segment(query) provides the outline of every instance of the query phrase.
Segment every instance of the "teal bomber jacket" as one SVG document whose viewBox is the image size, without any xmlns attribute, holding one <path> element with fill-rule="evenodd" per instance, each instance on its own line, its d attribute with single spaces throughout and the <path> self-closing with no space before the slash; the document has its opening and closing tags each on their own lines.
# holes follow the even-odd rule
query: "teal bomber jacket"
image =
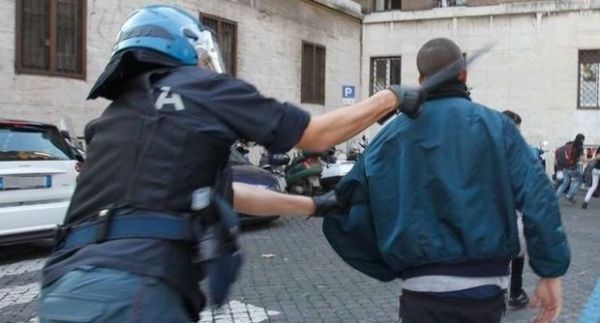
<svg viewBox="0 0 600 323">
<path fill-rule="evenodd" d="M 332 211 L 324 218 L 323 231 L 331 246 L 352 267 L 376 279 L 387 281 L 400 277 L 405 269 L 436 264 L 454 264 L 491 259 L 512 259 L 517 255 L 519 248 L 515 210 L 522 211 L 528 254 L 531 267 L 540 277 L 560 277 L 567 271 L 570 261 L 570 250 L 561 221 L 559 206 L 554 190 L 545 172 L 513 123 L 500 113 L 460 97 L 453 97 L 427 101 L 419 118 L 413 120 L 401 115 L 387 125 L 376 137 L 348 175 L 344 177 L 336 187 L 338 197 L 349 209 Z"/>
</svg>

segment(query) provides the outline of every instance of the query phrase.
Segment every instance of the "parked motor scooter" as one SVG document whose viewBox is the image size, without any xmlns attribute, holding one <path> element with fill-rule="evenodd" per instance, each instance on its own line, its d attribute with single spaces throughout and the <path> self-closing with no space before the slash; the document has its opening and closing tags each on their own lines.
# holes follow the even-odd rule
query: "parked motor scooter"
<svg viewBox="0 0 600 323">
<path fill-rule="evenodd" d="M 319 153 L 315 153 L 304 151 L 299 151 L 294 157 L 290 163 L 286 168 L 285 172 L 286 176 L 287 190 L 291 193 L 312 196 L 318 193 L 321 189 L 320 182 L 320 177 L 322 170 L 322 164 L 319 158 Z"/>
<path fill-rule="evenodd" d="M 360 141 L 358 141 L 358 146 L 354 145 L 349 148 L 347 154 L 343 154 L 341 151 L 331 148 L 321 157 L 324 163 L 323 170 L 321 174 L 321 185 L 324 191 L 328 191 L 335 188 L 335 187 L 341 178 L 348 174 L 354 166 L 356 159 L 357 161 L 368 144 L 367 137 L 363 135 Z"/>
<path fill-rule="evenodd" d="M 249 155 L 251 143 L 247 141 L 243 140 L 238 140 L 238 141 L 234 143 L 234 148 L 249 162 L 250 162 Z"/>
<path fill-rule="evenodd" d="M 356 146 L 352 146 L 348 151 L 347 156 L 347 160 L 355 161 L 359 159 L 362 154 L 363 151 L 367 148 L 368 144 L 368 140 L 364 134 L 358 142 L 358 146 L 360 146 L 360 148 Z"/>
<path fill-rule="evenodd" d="M 290 157 L 286 154 L 270 154 L 265 150 L 261 155 L 259 162 L 259 167 L 272 173 L 278 178 L 279 184 L 282 189 L 287 191 L 287 185 L 285 172 L 287 164 L 290 162 Z"/>
<path fill-rule="evenodd" d="M 347 174 L 354 167 L 354 160 L 348 160 L 345 154 L 342 154 L 340 150 L 336 150 L 334 146 L 325 153 L 321 155 L 321 159 L 324 163 L 320 179 L 321 186 L 323 191 L 328 191 L 334 189 L 339 180 Z"/>
<path fill-rule="evenodd" d="M 286 186 L 286 191 L 296 194 L 311 196 L 319 192 L 321 187 L 320 182 L 320 176 L 322 169 L 322 164 L 319 158 L 319 154 L 303 151 L 296 153 L 290 163 L 290 157 L 286 154 L 275 154 L 263 153 L 259 162 L 260 167 L 280 176 L 285 179 Z"/>
</svg>

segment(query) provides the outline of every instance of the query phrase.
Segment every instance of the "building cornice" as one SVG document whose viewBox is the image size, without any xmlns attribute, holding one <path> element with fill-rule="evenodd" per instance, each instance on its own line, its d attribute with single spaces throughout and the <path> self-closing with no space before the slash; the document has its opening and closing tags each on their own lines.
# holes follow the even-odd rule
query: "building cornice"
<svg viewBox="0 0 600 323">
<path fill-rule="evenodd" d="M 363 19 L 363 15 L 361 12 L 361 5 L 353 1 L 349 0 L 308 0 L 308 2 L 312 2 L 332 9 L 352 17 L 357 18 L 361 20 Z"/>
<path fill-rule="evenodd" d="M 570 1 L 560 0 L 547 0 L 545 1 L 537 1 L 501 4 L 496 5 L 472 7 L 464 6 L 441 8 L 436 8 L 427 10 L 413 11 L 393 11 L 372 13 L 365 16 L 363 20 L 363 24 L 372 24 L 392 22 L 404 22 L 430 20 L 460 18 L 513 15 L 536 14 L 544 14 L 590 10 L 600 10 L 600 0 L 574 0 Z"/>
</svg>

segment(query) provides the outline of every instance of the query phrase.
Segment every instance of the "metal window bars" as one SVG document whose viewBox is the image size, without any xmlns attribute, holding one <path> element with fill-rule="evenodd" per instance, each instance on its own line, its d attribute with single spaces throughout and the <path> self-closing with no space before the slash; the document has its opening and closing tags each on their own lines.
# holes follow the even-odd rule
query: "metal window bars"
<svg viewBox="0 0 600 323">
<path fill-rule="evenodd" d="M 600 109 L 600 50 L 583 50 L 579 52 L 579 84 L 578 107 L 584 109 Z"/>
<path fill-rule="evenodd" d="M 81 78 L 85 77 L 86 55 L 85 45 L 86 33 L 86 0 L 50 0 L 44 1 L 17 1 L 16 14 L 16 69 L 17 73 L 53 75 Z"/>
<path fill-rule="evenodd" d="M 379 91 L 387 88 L 391 85 L 400 84 L 401 68 L 401 56 L 395 57 L 382 57 L 372 58 L 371 65 L 371 95 Z"/>
</svg>

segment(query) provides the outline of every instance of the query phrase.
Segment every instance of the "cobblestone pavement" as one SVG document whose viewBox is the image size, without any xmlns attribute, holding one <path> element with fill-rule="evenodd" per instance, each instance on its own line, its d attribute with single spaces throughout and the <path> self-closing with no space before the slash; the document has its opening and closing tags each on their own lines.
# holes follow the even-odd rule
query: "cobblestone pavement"
<svg viewBox="0 0 600 323">
<path fill-rule="evenodd" d="M 381 283 L 360 274 L 344 264 L 330 248 L 322 235 L 319 219 L 305 220 L 291 217 L 281 219 L 270 225 L 247 230 L 242 237 L 246 260 L 240 280 L 235 287 L 229 304 L 219 311 L 203 313 L 201 322 L 397 322 L 399 282 Z M 588 210 L 562 202 L 563 216 L 573 252 L 573 263 L 563 283 L 565 302 L 563 312 L 559 322 L 576 322 L 600 274 L 600 199 L 593 199 Z M 39 289 L 40 270 L 49 251 L 48 243 L 0 247 L 0 322 L 35 322 L 36 300 Z M 533 312 L 528 309 L 517 311 L 508 311 L 504 322 L 532 322 Z M 536 278 L 528 269 L 525 274 L 525 288 L 531 294 Z"/>
</svg>

